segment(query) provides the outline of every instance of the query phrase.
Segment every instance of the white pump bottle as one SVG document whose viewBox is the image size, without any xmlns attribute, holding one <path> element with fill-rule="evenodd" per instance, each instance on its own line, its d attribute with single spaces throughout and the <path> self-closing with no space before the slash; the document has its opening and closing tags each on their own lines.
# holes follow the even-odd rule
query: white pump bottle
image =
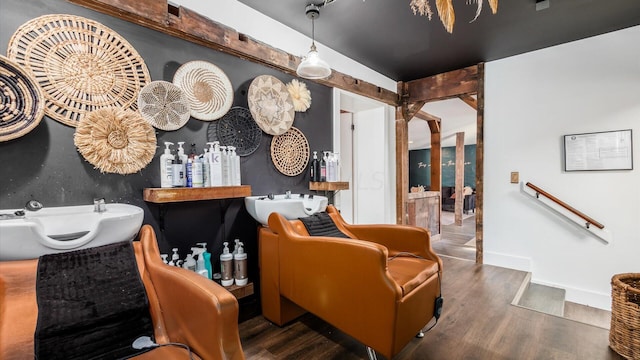
<svg viewBox="0 0 640 360">
<path fill-rule="evenodd" d="M 171 154 L 170 145 L 174 144 L 171 142 L 165 142 L 165 148 L 164 153 L 160 157 L 160 175 L 161 179 L 160 184 L 162 188 L 168 188 L 172 187 L 172 161 L 174 160 L 174 156 Z"/>
</svg>

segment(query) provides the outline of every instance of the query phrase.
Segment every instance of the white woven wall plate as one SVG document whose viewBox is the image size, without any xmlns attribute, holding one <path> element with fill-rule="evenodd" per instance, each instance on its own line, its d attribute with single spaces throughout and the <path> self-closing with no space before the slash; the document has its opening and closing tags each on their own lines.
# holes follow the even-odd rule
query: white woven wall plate
<svg viewBox="0 0 640 360">
<path fill-rule="evenodd" d="M 224 72 L 215 65 L 205 61 L 192 61 L 184 64 L 174 73 L 173 84 L 181 88 L 185 93 L 189 101 L 191 116 L 199 120 L 210 121 L 218 119 L 228 112 L 233 103 L 233 89 L 230 81 Z"/>
</svg>

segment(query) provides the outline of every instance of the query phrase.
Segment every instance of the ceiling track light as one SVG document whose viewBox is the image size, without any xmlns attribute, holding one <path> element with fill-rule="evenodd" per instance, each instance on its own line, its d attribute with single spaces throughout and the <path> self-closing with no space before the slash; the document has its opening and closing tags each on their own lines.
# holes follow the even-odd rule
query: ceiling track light
<svg viewBox="0 0 640 360">
<path fill-rule="evenodd" d="M 315 29 L 314 22 L 320 15 L 319 8 L 326 5 L 336 0 L 328 0 L 318 5 L 312 3 L 307 5 L 305 9 L 305 13 L 308 18 L 312 20 L 312 43 L 309 51 L 305 57 L 303 58 L 296 71 L 297 75 L 303 78 L 310 79 L 322 79 L 331 75 L 331 69 L 327 63 L 319 57 L 315 44 Z"/>
</svg>

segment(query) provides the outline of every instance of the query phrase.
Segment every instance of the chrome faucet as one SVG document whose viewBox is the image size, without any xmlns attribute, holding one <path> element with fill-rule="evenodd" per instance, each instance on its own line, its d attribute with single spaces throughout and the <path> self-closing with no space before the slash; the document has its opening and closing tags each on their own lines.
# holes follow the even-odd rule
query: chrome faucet
<svg viewBox="0 0 640 360">
<path fill-rule="evenodd" d="M 43 207 L 43 205 L 39 202 L 36 200 L 29 200 L 25 205 L 25 210 L 32 211 L 34 212 L 37 211 L 41 210 Z"/>
<path fill-rule="evenodd" d="M 107 211 L 106 207 L 105 200 L 104 198 L 98 198 L 94 199 L 94 212 L 102 213 Z"/>
<path fill-rule="evenodd" d="M 285 195 L 285 199 L 291 199 L 291 192 L 290 190 L 286 190 Z"/>
</svg>

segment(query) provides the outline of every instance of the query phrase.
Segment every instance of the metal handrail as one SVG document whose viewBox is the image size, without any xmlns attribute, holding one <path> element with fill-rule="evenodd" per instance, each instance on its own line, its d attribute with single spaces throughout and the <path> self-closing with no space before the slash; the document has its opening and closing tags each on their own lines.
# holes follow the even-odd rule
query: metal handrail
<svg viewBox="0 0 640 360">
<path fill-rule="evenodd" d="M 585 225 L 588 230 L 590 224 L 602 230 L 605 226 L 592 218 L 579 211 L 545 191 L 535 185 L 534 185 L 527 181 L 526 186 L 536 191 L 536 198 L 539 198 L 539 195 L 542 195 L 546 197 L 559 205 L 569 211 L 586 221 Z"/>
</svg>

